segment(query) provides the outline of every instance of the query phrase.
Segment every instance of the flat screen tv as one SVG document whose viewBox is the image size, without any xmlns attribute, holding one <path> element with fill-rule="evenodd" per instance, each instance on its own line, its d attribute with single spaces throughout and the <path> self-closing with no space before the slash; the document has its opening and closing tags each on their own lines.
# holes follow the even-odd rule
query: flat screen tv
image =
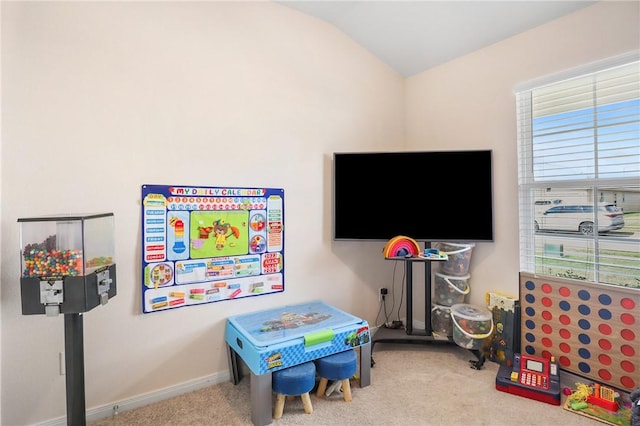
<svg viewBox="0 0 640 426">
<path fill-rule="evenodd" d="M 478 242 L 493 241 L 492 154 L 492 150 L 466 150 L 462 151 L 380 152 L 338 152 L 333 154 L 332 232 L 334 240 L 354 240 L 387 241 L 396 236 L 403 235 L 419 241 Z"/>
</svg>

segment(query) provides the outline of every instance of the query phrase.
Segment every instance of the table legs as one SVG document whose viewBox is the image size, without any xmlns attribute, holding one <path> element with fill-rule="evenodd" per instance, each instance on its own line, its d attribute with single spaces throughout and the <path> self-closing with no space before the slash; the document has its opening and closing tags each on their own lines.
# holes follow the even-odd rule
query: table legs
<svg viewBox="0 0 640 426">
<path fill-rule="evenodd" d="M 230 347 L 232 346 L 227 345 L 228 361 L 231 378 L 231 380 L 234 385 L 238 385 L 242 377 L 241 370 L 240 372 L 239 358 L 235 350 Z"/>
<path fill-rule="evenodd" d="M 260 375 L 256 375 L 251 371 L 250 382 L 250 401 L 251 417 L 252 421 L 255 426 L 262 426 L 272 423 L 272 373 L 267 373 Z M 228 358 L 231 380 L 234 385 L 238 385 L 242 379 L 241 360 L 237 353 L 231 346 L 227 345 Z"/>
<path fill-rule="evenodd" d="M 251 371 L 250 384 L 250 395 L 251 417 L 252 421 L 255 426 L 262 426 L 272 423 L 272 373 L 268 373 L 256 375 Z M 360 346 L 360 372 L 359 383 L 361 388 L 370 385 L 371 381 L 370 368 L 371 370 L 371 342 Z M 232 383 L 238 385 L 242 377 L 239 355 L 227 344 L 229 366 L 230 370 Z"/>
<path fill-rule="evenodd" d="M 256 426 L 268 425 L 272 422 L 272 373 L 267 373 L 260 375 L 251 374 L 250 392 L 251 412 L 252 423 Z"/>
<path fill-rule="evenodd" d="M 370 371 L 371 367 L 371 358 L 372 346 L 370 342 L 360 346 L 360 374 L 359 383 L 361 388 L 365 387 L 370 385 L 371 381 Z"/>
</svg>

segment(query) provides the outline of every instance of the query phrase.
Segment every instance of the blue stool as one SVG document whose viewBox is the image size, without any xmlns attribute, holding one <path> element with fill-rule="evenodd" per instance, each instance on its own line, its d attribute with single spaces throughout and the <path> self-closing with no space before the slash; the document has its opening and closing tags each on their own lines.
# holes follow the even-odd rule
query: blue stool
<svg viewBox="0 0 640 426">
<path fill-rule="evenodd" d="M 315 360 L 316 368 L 320 380 L 317 392 L 317 397 L 322 398 L 327 386 L 328 380 L 341 381 L 342 390 L 345 402 L 351 402 L 352 400 L 350 384 L 349 379 L 357 372 L 357 356 L 355 350 L 349 350 L 321 358 Z"/>
<path fill-rule="evenodd" d="M 314 363 L 310 361 L 272 373 L 272 389 L 277 394 L 277 398 L 273 418 L 280 419 L 283 413 L 286 396 L 301 396 L 305 413 L 312 414 L 313 410 L 309 394 L 315 385 L 316 368 Z"/>
</svg>

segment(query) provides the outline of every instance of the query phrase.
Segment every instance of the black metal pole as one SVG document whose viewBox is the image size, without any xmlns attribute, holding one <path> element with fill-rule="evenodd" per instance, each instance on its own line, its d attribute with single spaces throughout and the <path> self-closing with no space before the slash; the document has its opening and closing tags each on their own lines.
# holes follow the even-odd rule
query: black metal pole
<svg viewBox="0 0 640 426">
<path fill-rule="evenodd" d="M 64 314 L 65 334 L 65 354 L 66 388 L 67 426 L 86 426 L 85 390 L 84 371 L 83 336 L 83 318 L 81 313 Z"/>
<path fill-rule="evenodd" d="M 412 290 L 413 279 L 412 272 L 412 259 L 405 259 L 405 269 L 406 291 L 407 296 L 406 301 L 406 334 L 413 335 L 413 330 L 412 319 L 413 321 Z"/>
<path fill-rule="evenodd" d="M 425 268 L 425 331 L 427 336 L 432 336 L 431 309 L 432 311 L 432 297 L 431 293 L 432 281 L 431 276 L 432 268 L 431 261 L 427 260 L 424 264 Z M 431 248 L 431 242 L 425 242 L 425 249 Z"/>
</svg>

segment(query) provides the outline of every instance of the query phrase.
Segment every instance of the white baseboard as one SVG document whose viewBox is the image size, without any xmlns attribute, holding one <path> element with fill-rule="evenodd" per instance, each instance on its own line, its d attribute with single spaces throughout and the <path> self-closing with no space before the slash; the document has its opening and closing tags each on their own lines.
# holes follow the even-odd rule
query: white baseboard
<svg viewBox="0 0 640 426">
<path fill-rule="evenodd" d="M 226 372 L 217 373 L 161 389 L 120 401 L 116 401 L 102 406 L 93 408 L 86 410 L 86 418 L 87 422 L 101 420 L 110 417 L 114 414 L 116 405 L 119 413 L 138 408 L 184 394 L 193 391 L 232 380 L 230 374 L 227 370 Z M 67 426 L 66 416 L 35 424 L 32 426 Z"/>
<path fill-rule="evenodd" d="M 196 379 L 140 395 L 124 400 L 111 402 L 112 403 L 86 410 L 86 418 L 87 422 L 91 422 L 105 419 L 114 415 L 116 405 L 118 413 L 142 407 L 154 403 L 163 401 L 186 393 L 232 380 L 229 370 Z M 67 426 L 66 416 L 65 416 L 30 425 L 33 426 Z M 373 336 L 378 327 L 370 327 L 370 332 Z"/>
</svg>

